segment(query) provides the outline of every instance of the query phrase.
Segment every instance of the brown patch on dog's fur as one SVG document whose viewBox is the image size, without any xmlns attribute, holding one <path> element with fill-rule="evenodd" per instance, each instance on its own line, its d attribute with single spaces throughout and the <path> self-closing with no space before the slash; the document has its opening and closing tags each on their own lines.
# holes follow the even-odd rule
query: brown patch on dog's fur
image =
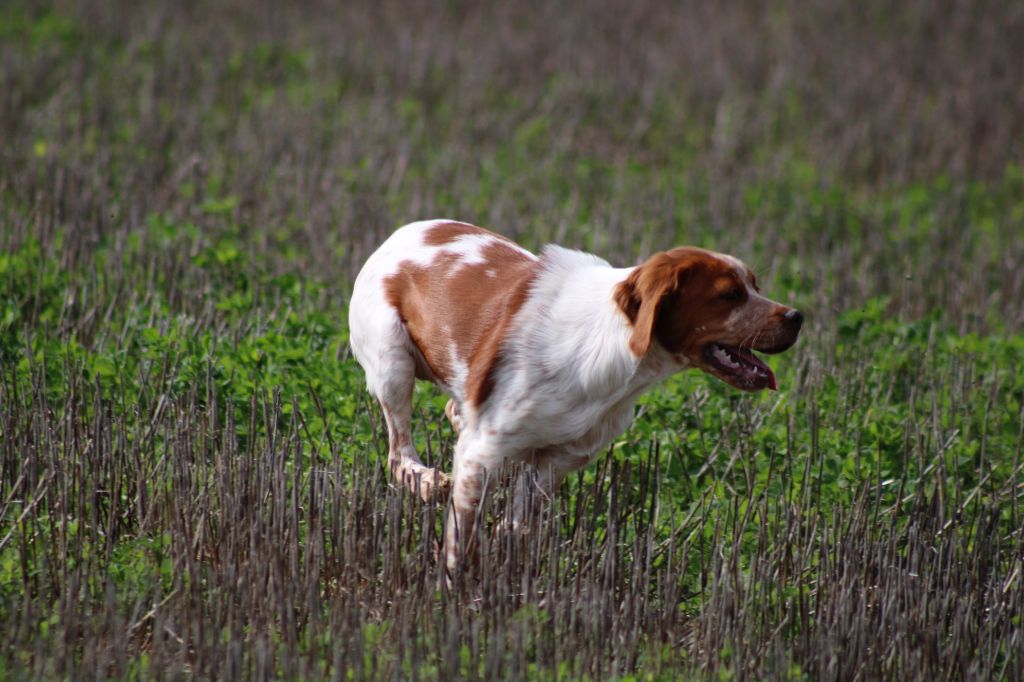
<svg viewBox="0 0 1024 682">
<path fill-rule="evenodd" d="M 538 268 L 538 262 L 506 239 L 480 228 L 458 223 L 443 223 L 427 232 L 426 242 L 440 247 L 466 235 L 480 235 L 494 238 L 479 251 L 482 262 L 466 264 L 461 254 L 443 251 L 427 266 L 404 262 L 399 265 L 398 272 L 385 280 L 386 299 L 396 309 L 433 376 L 417 376 L 448 384 L 454 375 L 452 352 L 467 366 L 466 400 L 475 405 L 481 405 L 493 391 L 495 370 L 500 363 L 502 345 L 512 319 L 526 300 L 531 282 Z"/>
<path fill-rule="evenodd" d="M 503 345 L 513 318 L 525 302 L 534 279 L 538 271 L 537 262 L 530 262 L 532 267 L 518 271 L 515 283 L 509 290 L 503 301 L 504 309 L 499 322 L 477 348 L 470 360 L 470 368 L 466 384 L 466 398 L 469 403 L 479 408 L 494 390 L 497 371 L 502 359 Z"/>
<path fill-rule="evenodd" d="M 617 304 L 633 325 L 633 331 L 629 342 L 631 351 L 639 357 L 645 355 L 654 339 L 671 352 L 681 352 L 685 338 L 690 332 L 719 318 L 725 319 L 738 302 L 720 300 L 716 287 L 723 291 L 734 283 L 741 284 L 732 269 L 724 262 L 702 249 L 682 247 L 656 254 L 632 271 L 626 279 L 616 287 L 614 297 Z M 686 304 L 679 304 L 684 298 Z"/>
<path fill-rule="evenodd" d="M 429 246 L 443 246 L 452 242 L 463 236 L 472 235 L 477 235 L 489 237 L 513 244 L 511 240 L 504 236 L 470 224 L 457 222 L 445 222 L 432 226 L 425 232 L 424 243 Z"/>
</svg>

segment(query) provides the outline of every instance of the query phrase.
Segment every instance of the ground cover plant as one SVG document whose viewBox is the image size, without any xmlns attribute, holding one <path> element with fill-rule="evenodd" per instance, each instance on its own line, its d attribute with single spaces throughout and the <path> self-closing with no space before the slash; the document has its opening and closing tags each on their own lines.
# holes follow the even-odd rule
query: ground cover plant
<svg viewBox="0 0 1024 682">
<path fill-rule="evenodd" d="M 0 678 L 402 679 L 1024 679 L 1024 164 L 1024 11 L 1012 2 L 724 4 L 605 1 L 576 5 L 533 0 L 493 7 L 460 3 L 4 3 L 0 10 Z M 482 532 L 482 575 L 446 591 L 435 554 L 444 509 L 420 503 L 388 485 L 383 420 L 346 348 L 345 305 L 357 266 L 389 231 L 408 220 L 447 215 L 500 230 L 532 249 L 553 240 L 627 265 L 660 248 L 687 242 L 734 253 L 753 265 L 766 291 L 808 313 L 796 348 L 773 360 L 779 392 L 745 396 L 701 375 L 680 375 L 642 400 L 635 425 L 540 512 L 539 531 L 522 539 Z M 417 436 L 424 457 L 448 467 L 453 440 L 440 397 L 425 386 L 416 394 Z M 507 501 L 500 494 L 487 503 L 492 522 Z"/>
</svg>

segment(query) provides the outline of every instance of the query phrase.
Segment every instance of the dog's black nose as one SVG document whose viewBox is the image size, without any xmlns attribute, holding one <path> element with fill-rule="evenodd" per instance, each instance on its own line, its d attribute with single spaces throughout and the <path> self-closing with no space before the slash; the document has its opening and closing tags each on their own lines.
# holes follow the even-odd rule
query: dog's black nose
<svg viewBox="0 0 1024 682">
<path fill-rule="evenodd" d="M 795 330 L 799 330 L 801 328 L 804 318 L 803 314 L 799 310 L 791 309 L 783 316 L 787 324 Z"/>
</svg>

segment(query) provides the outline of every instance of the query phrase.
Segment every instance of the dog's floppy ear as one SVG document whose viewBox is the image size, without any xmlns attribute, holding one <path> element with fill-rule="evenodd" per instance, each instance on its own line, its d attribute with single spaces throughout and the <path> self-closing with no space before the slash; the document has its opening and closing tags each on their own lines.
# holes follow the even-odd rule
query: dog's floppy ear
<svg viewBox="0 0 1024 682">
<path fill-rule="evenodd" d="M 658 253 L 633 270 L 627 278 L 617 286 L 615 293 L 615 301 L 634 326 L 629 342 L 631 352 L 638 357 L 642 357 L 650 349 L 660 308 L 668 295 L 680 290 L 694 267 L 694 259 L 675 255 L 670 253 Z"/>
</svg>

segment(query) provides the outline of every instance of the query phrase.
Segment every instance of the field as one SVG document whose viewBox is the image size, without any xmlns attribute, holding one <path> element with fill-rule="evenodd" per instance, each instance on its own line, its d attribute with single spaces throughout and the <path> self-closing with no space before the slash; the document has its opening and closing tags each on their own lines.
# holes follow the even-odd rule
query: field
<svg viewBox="0 0 1024 682">
<path fill-rule="evenodd" d="M 0 8 L 0 679 L 766 679 L 851 680 L 1024 679 L 1024 6 L 1010 1 L 735 3 L 604 0 L 573 4 L 536 0 L 494 5 L 448 2 L 29 3 L 15 0 Z M 767 294 L 803 309 L 808 319 L 796 348 L 771 360 L 781 390 L 748 396 L 695 372 L 676 376 L 640 401 L 636 423 L 592 467 L 568 481 L 525 538 L 492 533 L 507 500 L 501 492 L 488 500 L 480 575 L 447 589 L 435 554 L 445 508 L 421 503 L 391 486 L 386 475 L 386 430 L 347 346 L 346 303 L 360 263 L 396 226 L 426 217 L 454 217 L 499 230 L 533 250 L 549 242 L 583 248 L 624 266 L 672 245 L 695 244 L 733 253 L 751 264 Z M 424 384 L 416 393 L 417 442 L 425 458 L 449 469 L 454 441 L 439 393 Z"/>
</svg>

